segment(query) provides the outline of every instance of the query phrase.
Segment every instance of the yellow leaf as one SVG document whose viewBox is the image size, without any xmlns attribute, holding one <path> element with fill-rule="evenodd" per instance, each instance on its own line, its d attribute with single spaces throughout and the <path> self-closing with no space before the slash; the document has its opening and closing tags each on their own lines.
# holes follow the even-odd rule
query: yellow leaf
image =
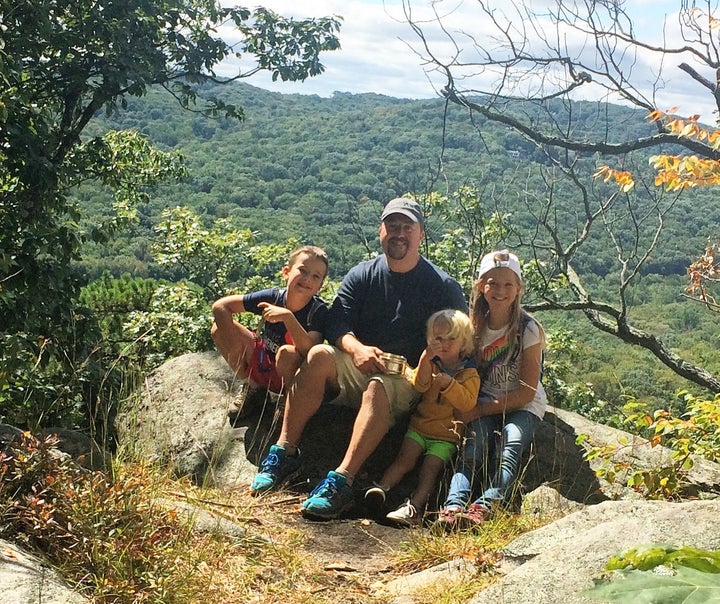
<svg viewBox="0 0 720 604">
<path fill-rule="evenodd" d="M 696 129 L 697 128 L 695 124 L 686 124 L 680 133 L 679 136 L 684 137 L 688 136 L 693 133 Z"/>
<path fill-rule="evenodd" d="M 683 126 L 684 128 L 684 122 L 680 120 L 676 119 L 667 122 L 667 126 L 671 131 L 672 132 L 678 132 Z"/>
<path fill-rule="evenodd" d="M 605 165 L 601 166 L 599 166 L 596 171 L 593 175 L 593 178 L 599 178 L 605 175 L 609 171 L 609 167 Z"/>
</svg>

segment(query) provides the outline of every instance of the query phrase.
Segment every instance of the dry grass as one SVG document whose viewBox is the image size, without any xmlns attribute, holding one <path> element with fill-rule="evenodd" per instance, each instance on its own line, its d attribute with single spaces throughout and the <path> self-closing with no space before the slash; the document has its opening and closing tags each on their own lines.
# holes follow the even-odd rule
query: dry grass
<svg viewBox="0 0 720 604">
<path fill-rule="evenodd" d="M 27 439 L 20 448 L 1 455 L 0 503 L 5 511 L 1 537 L 10 538 L 45 554 L 70 582 L 95 602 L 131 603 L 304 604 L 367 604 L 389 602 L 392 596 L 382 588 L 395 578 L 459 558 L 471 561 L 478 571 L 469 578 L 439 582 L 416 593 L 417 603 L 463 603 L 495 577 L 498 560 L 496 551 L 524 531 L 535 528 L 535 521 L 525 516 L 499 515 L 476 533 L 440 535 L 421 529 L 398 530 L 361 518 L 325 523 L 313 523 L 302 520 L 299 513 L 300 496 L 293 492 L 280 492 L 253 499 L 245 486 L 228 492 L 196 487 L 147 464 L 117 462 L 111 475 L 79 470 L 71 461 L 51 455 L 52 443 Z M 202 515 L 229 523 L 235 530 L 209 529 L 198 520 Z"/>
<path fill-rule="evenodd" d="M 460 604 L 496 579 L 501 558 L 496 552 L 522 533 L 538 527 L 542 522 L 528 516 L 501 514 L 475 532 L 438 534 L 429 530 L 413 529 L 402 530 L 394 529 L 397 539 L 391 546 L 379 542 L 376 549 L 385 556 L 385 568 L 380 572 L 362 572 L 363 561 L 353 559 L 351 542 L 356 539 L 358 527 L 373 522 L 360 519 L 345 522 L 348 544 L 346 563 L 327 563 L 328 558 L 315 537 L 325 531 L 338 532 L 338 524 L 310 523 L 300 520 L 298 506 L 300 498 L 291 493 L 277 493 L 261 499 L 252 498 L 246 491 L 240 490 L 232 494 L 230 501 L 235 502 L 239 521 L 248 523 L 248 532 L 257 535 L 272 535 L 275 543 L 260 545 L 251 564 L 247 558 L 247 552 L 240 550 L 224 561 L 212 588 L 215 601 L 232 602 L 293 604 L 342 602 L 363 604 L 389 602 L 393 597 L 382 588 L 395 578 L 421 571 L 443 563 L 461 558 L 471 562 L 477 570 L 474 576 L 439 582 L 414 594 L 417 604 Z M 375 542 L 370 538 L 369 547 L 375 548 Z M 228 496 L 218 492 L 217 497 Z"/>
<path fill-rule="evenodd" d="M 292 493 L 281 492 L 258 499 L 241 490 L 229 494 L 204 490 L 202 494 L 205 502 L 212 498 L 224 499 L 225 517 L 246 527 L 247 539 L 228 550 L 206 577 L 205 586 L 198 592 L 209 602 L 274 604 L 335 603 L 339 601 L 351 603 L 369 603 L 370 589 L 355 570 L 343 564 L 329 564 L 315 552 L 299 517 L 298 505 L 301 499 Z M 246 547 L 247 541 L 255 544 L 251 550 Z M 223 536 L 215 535 L 215 539 L 223 540 Z M 207 509 L 216 509 L 212 504 Z"/>
</svg>

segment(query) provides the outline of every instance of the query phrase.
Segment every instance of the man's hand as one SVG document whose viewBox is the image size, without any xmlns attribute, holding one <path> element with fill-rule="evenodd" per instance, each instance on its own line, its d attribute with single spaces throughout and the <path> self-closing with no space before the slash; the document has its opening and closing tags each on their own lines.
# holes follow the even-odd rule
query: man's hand
<svg viewBox="0 0 720 604">
<path fill-rule="evenodd" d="M 354 348 L 352 352 L 353 362 L 360 372 L 366 375 L 377 373 L 385 373 L 387 369 L 379 356 L 384 352 L 378 347 L 361 345 Z"/>
</svg>

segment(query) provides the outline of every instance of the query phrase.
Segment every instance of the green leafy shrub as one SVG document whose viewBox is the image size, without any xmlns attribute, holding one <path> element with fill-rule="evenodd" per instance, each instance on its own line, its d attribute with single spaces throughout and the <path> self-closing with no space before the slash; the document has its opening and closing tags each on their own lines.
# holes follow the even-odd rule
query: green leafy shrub
<svg viewBox="0 0 720 604">
<path fill-rule="evenodd" d="M 91 406 L 96 397 L 96 387 L 102 379 L 103 371 L 97 349 L 93 349 L 92 344 L 97 336 L 97 326 L 93 319 L 77 312 L 74 318 L 75 334 L 69 337 L 33 336 L 25 331 L 0 334 L 0 421 L 25 429 L 33 429 L 41 425 L 73 427 L 81 424 L 88 425 L 87 417 L 92 414 Z"/>
<path fill-rule="evenodd" d="M 139 359 L 143 368 L 149 369 L 160 364 L 168 358 L 186 353 L 212 349 L 210 334 L 211 319 L 210 306 L 199 287 L 192 283 L 180 283 L 171 285 L 160 285 L 153 293 L 148 310 L 131 312 L 124 326 L 124 331 L 133 341 L 134 356 Z"/>
<path fill-rule="evenodd" d="M 685 402 L 685 411 L 678 418 L 666 410 L 651 411 L 647 403 L 634 400 L 628 402 L 623 409 L 625 416 L 624 424 L 631 431 L 647 439 L 653 447 L 661 445 L 671 449 L 670 463 L 656 468 L 644 469 L 633 468 L 629 461 L 616 459 L 620 447 L 631 446 L 630 442 L 600 447 L 587 446 L 585 458 L 589 460 L 599 459 L 604 461 L 604 466 L 595 472 L 612 483 L 624 480 L 626 485 L 633 488 L 649 498 L 675 499 L 682 496 L 687 485 L 686 474 L 693 466 L 693 456 L 702 457 L 714 462 L 720 462 L 720 394 L 711 399 L 697 397 L 683 390 L 677 395 Z M 579 441 L 585 445 L 586 439 L 580 436 Z"/>
</svg>

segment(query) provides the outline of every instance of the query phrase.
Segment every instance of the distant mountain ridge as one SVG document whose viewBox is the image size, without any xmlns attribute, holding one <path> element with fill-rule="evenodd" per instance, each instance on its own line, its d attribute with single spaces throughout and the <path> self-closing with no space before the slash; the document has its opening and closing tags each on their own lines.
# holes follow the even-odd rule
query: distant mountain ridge
<svg viewBox="0 0 720 604">
<path fill-rule="evenodd" d="M 540 149 L 507 128 L 472 117 L 455 107 L 446 107 L 443 99 L 408 100 L 373 94 L 336 93 L 331 97 L 270 92 L 244 83 L 205 87 L 201 92 L 244 107 L 245 122 L 206 118 L 181 108 L 169 94 L 154 90 L 145 97 L 129 99 L 127 110 L 109 119 L 99 115 L 91 130 L 95 134 L 107 128 L 137 129 L 162 148 L 179 150 L 186 156 L 190 172 L 189 181 L 153 191 L 139 228 L 107 249 L 91 249 L 88 263 L 94 276 L 107 267 L 115 274 L 127 269 L 138 274 L 147 273 L 149 261 L 144 245 L 162 208 L 185 204 L 209 219 L 213 217 L 232 217 L 242 226 L 257 231 L 262 241 L 275 243 L 294 235 L 327 248 L 340 275 L 367 252 L 365 241 L 372 242 L 376 235 L 378 210 L 391 198 L 409 192 L 448 191 L 470 182 L 481 190 L 503 186 L 503 209 L 521 218 L 524 210 L 516 201 L 523 187 L 528 187 L 529 169 L 546 161 Z M 720 206 L 709 192 L 697 192 L 698 203 L 683 203 L 679 212 L 667 218 L 668 251 L 650 260 L 650 270 L 659 274 L 682 274 L 693 253 L 702 248 L 711 226 L 720 220 Z M 573 105 L 577 123 L 590 134 L 606 133 L 605 117 L 614 125 L 608 135 L 615 141 L 653 133 L 642 111 L 617 105 L 601 116 L 597 105 L 584 101 Z M 82 205 L 89 213 L 90 220 L 108 205 L 109 194 L 88 186 L 78 193 Z M 612 251 L 600 247 L 587 257 L 588 266 L 602 275 L 612 264 Z M 542 183 L 537 181 L 537 193 L 542 195 Z M 482 134 L 475 127 L 480 122 Z"/>
</svg>

